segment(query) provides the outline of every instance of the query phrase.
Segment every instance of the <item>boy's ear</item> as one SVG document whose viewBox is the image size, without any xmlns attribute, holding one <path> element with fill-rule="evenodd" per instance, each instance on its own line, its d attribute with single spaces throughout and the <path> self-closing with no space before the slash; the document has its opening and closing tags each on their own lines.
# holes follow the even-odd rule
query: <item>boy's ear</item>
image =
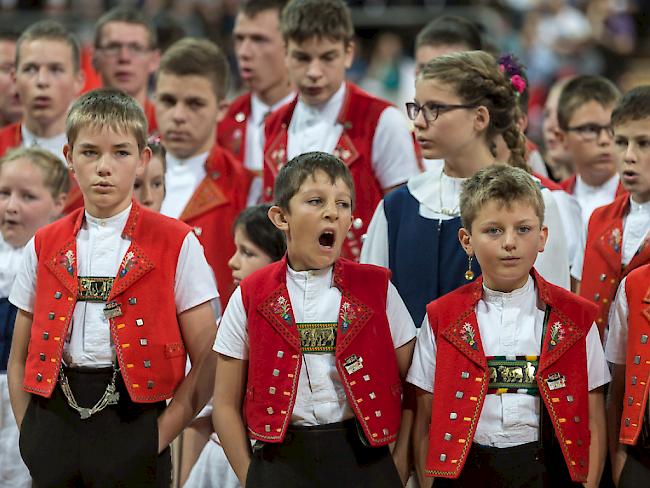
<svg viewBox="0 0 650 488">
<path fill-rule="evenodd" d="M 287 221 L 285 217 L 285 213 L 283 209 L 276 205 L 273 205 L 268 212 L 268 216 L 271 221 L 279 230 L 286 231 L 289 229 Z"/>
<path fill-rule="evenodd" d="M 74 79 L 74 84 L 73 86 L 75 95 L 79 95 L 83 88 L 84 88 L 86 77 L 85 73 L 83 69 L 79 68 L 79 69 L 76 74 L 75 72 Z"/>
<path fill-rule="evenodd" d="M 490 116 L 489 111 L 486 106 L 480 105 L 482 106 L 477 107 L 474 119 L 474 129 L 478 132 L 482 132 L 486 130 L 488 126 L 490 121 Z"/>
<path fill-rule="evenodd" d="M 555 134 L 558 141 L 566 151 L 567 147 L 567 133 L 561 129 L 560 130 L 559 128 L 555 130 Z"/>
<path fill-rule="evenodd" d="M 152 152 L 149 147 L 145 147 L 142 151 L 140 155 L 139 161 L 136 168 L 136 175 L 141 176 L 144 172 L 145 167 L 149 162 L 152 156 Z"/>
<path fill-rule="evenodd" d="M 465 251 L 468 256 L 472 256 L 474 253 L 473 248 L 471 242 L 471 234 L 468 230 L 463 227 L 461 227 L 458 232 L 458 237 L 461 245 Z"/>
<path fill-rule="evenodd" d="M 66 143 L 63 148 L 63 153 L 66 160 L 67 165 L 70 172 L 74 173 L 74 170 L 72 160 L 72 147 L 70 144 Z"/>
<path fill-rule="evenodd" d="M 344 45 L 345 65 L 346 69 L 349 69 L 351 67 L 354 60 L 355 46 L 354 41 L 350 40 L 347 44 L 348 45 Z"/>
<path fill-rule="evenodd" d="M 222 121 L 226 115 L 230 106 L 230 102 L 225 100 L 218 103 L 218 108 L 217 121 L 218 123 Z"/>
<path fill-rule="evenodd" d="M 52 221 L 56 220 L 62 215 L 66 200 L 68 194 L 64 192 L 60 192 L 58 196 L 54 198 L 54 206 L 53 210 Z"/>
<path fill-rule="evenodd" d="M 548 228 L 546 225 L 542 225 L 540 232 L 539 239 L 538 252 L 543 252 L 548 238 Z"/>
</svg>

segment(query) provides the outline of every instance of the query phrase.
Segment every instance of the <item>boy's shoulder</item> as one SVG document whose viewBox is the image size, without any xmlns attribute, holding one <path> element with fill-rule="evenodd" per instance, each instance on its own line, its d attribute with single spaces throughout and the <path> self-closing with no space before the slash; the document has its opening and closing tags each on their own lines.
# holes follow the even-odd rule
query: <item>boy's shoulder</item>
<svg viewBox="0 0 650 488">
<path fill-rule="evenodd" d="M 626 281 L 626 286 L 628 286 L 628 283 L 632 283 L 635 285 L 642 285 L 646 284 L 650 287 L 650 262 L 634 269 L 629 273 L 627 274 Z"/>
</svg>

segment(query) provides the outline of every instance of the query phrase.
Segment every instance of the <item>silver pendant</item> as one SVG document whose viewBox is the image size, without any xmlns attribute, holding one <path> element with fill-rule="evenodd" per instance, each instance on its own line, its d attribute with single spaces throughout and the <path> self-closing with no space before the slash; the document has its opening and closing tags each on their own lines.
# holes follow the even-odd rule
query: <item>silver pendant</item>
<svg viewBox="0 0 650 488">
<path fill-rule="evenodd" d="M 87 408 L 81 408 L 79 411 L 80 416 L 82 420 L 84 420 L 90 418 L 91 414 L 91 409 Z"/>
</svg>

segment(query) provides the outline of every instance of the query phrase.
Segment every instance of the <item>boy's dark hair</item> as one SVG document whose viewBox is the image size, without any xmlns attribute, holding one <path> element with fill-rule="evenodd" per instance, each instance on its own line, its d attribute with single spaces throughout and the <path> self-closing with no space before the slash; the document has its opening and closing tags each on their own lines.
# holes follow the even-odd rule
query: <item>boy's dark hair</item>
<svg viewBox="0 0 650 488">
<path fill-rule="evenodd" d="M 135 137 L 140 153 L 147 145 L 147 120 L 141 107 L 133 98 L 118 89 L 108 88 L 102 88 L 85 93 L 72 104 L 67 117 L 65 130 L 69 146 L 73 146 L 82 128 L 107 128 L 118 133 L 128 133 Z"/>
<path fill-rule="evenodd" d="M 461 222 L 464 228 L 470 233 L 473 222 L 482 208 L 491 201 L 496 201 L 509 208 L 514 202 L 526 202 L 535 210 L 542 226 L 544 220 L 545 206 L 540 187 L 524 169 L 502 164 L 495 164 L 482 169 L 477 172 L 463 184 L 460 199 Z"/>
<path fill-rule="evenodd" d="M 52 20 L 42 20 L 31 25 L 21 34 L 16 43 L 16 67 L 18 67 L 20 62 L 20 49 L 23 43 L 43 39 L 60 41 L 66 44 L 70 47 L 74 72 L 77 73 L 80 68 L 80 46 L 78 41 L 74 35 L 60 23 Z"/>
<path fill-rule="evenodd" d="M 276 10 L 279 16 L 287 3 L 287 0 L 245 0 L 240 3 L 239 11 L 246 15 L 247 17 L 251 18 L 264 11 L 271 10 Z"/>
<path fill-rule="evenodd" d="M 318 170 L 323 171 L 329 178 L 333 185 L 339 178 L 350 188 L 352 208 L 354 211 L 355 201 L 355 194 L 354 183 L 350 172 L 346 165 L 337 157 L 327 153 L 315 151 L 302 154 L 293 158 L 281 169 L 276 178 L 274 188 L 274 201 L 276 205 L 285 211 L 289 212 L 289 201 L 299 190 L 304 181 L 309 177 L 313 177 Z"/>
<path fill-rule="evenodd" d="M 159 73 L 166 73 L 178 76 L 187 76 L 194 75 L 207 78 L 211 83 L 218 101 L 225 100 L 228 83 L 229 71 L 227 60 L 220 48 L 213 42 L 206 39 L 186 38 L 176 42 L 169 47 L 160 60 Z"/>
<path fill-rule="evenodd" d="M 95 27 L 94 48 L 101 48 L 103 26 L 111 22 L 122 22 L 130 24 L 142 25 L 147 31 L 149 38 L 149 49 L 153 49 L 157 48 L 157 33 L 153 24 L 145 14 L 141 10 L 126 6 L 119 6 L 110 10 L 101 16 L 96 22 Z"/>
<path fill-rule="evenodd" d="M 582 106 L 588 102 L 595 101 L 604 107 L 608 107 L 614 104 L 620 96 L 620 92 L 616 86 L 609 80 L 601 76 L 593 75 L 581 75 L 571 80 L 566 84 L 561 93 L 558 104 L 557 116 L 560 129 L 564 131 L 568 130 L 570 121 L 575 112 Z"/>
<path fill-rule="evenodd" d="M 233 234 L 238 228 L 242 229 L 248 239 L 259 248 L 267 254 L 272 261 L 277 261 L 282 258 L 286 251 L 286 242 L 284 233 L 277 228 L 268 217 L 268 212 L 271 206 L 267 204 L 262 204 L 249 207 L 239 214 L 233 225 Z"/>
<path fill-rule="evenodd" d="M 442 15 L 429 22 L 417 35 L 415 42 L 415 49 L 424 46 L 457 45 L 463 45 L 467 47 L 467 50 L 482 50 L 484 46 L 480 29 L 475 23 L 462 17 L 450 15 Z"/>
<path fill-rule="evenodd" d="M 285 41 L 291 40 L 300 43 L 315 37 L 337 41 L 343 41 L 346 46 L 352 41 L 354 34 L 354 28 L 349 8 L 343 0 L 291 0 L 282 11 L 281 20 L 281 28 Z"/>
<path fill-rule="evenodd" d="M 612 113 L 611 120 L 612 126 L 620 125 L 627 122 L 650 118 L 650 85 L 643 85 L 635 88 L 629 91 L 622 96 L 617 103 Z"/>
<path fill-rule="evenodd" d="M 21 35 L 17 30 L 9 28 L 4 26 L 0 28 L 0 41 L 6 41 L 15 43 Z"/>
</svg>

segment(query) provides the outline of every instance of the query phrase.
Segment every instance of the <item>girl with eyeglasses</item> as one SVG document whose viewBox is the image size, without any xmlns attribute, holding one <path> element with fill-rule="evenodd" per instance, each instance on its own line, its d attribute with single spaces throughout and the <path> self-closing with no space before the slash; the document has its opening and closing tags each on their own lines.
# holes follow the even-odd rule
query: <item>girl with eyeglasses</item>
<svg viewBox="0 0 650 488">
<path fill-rule="evenodd" d="M 469 51 L 437 57 L 423 67 L 417 78 L 415 101 L 407 104 L 407 114 L 414 123 L 416 137 L 425 159 L 444 159 L 444 165 L 411 178 L 406 185 L 386 196 L 376 209 L 362 249 L 361 261 L 391 268 L 393 281 L 417 325 L 422 323 L 427 303 L 475 279 L 480 273 L 480 268 L 474 259 L 463 251 L 458 239 L 458 232 L 461 227 L 459 196 L 464 181 L 481 169 L 498 162 L 496 139 L 502 137 L 510 152 L 508 164 L 529 170 L 525 158 L 525 140 L 517 125 L 517 84 L 503 72 L 490 54 L 480 51 Z M 556 204 L 548 190 L 543 190 L 546 209 L 545 223 L 550 229 L 546 252 L 539 254 L 536 267 L 547 281 L 569 288 L 569 262 L 564 232 Z"/>
</svg>

